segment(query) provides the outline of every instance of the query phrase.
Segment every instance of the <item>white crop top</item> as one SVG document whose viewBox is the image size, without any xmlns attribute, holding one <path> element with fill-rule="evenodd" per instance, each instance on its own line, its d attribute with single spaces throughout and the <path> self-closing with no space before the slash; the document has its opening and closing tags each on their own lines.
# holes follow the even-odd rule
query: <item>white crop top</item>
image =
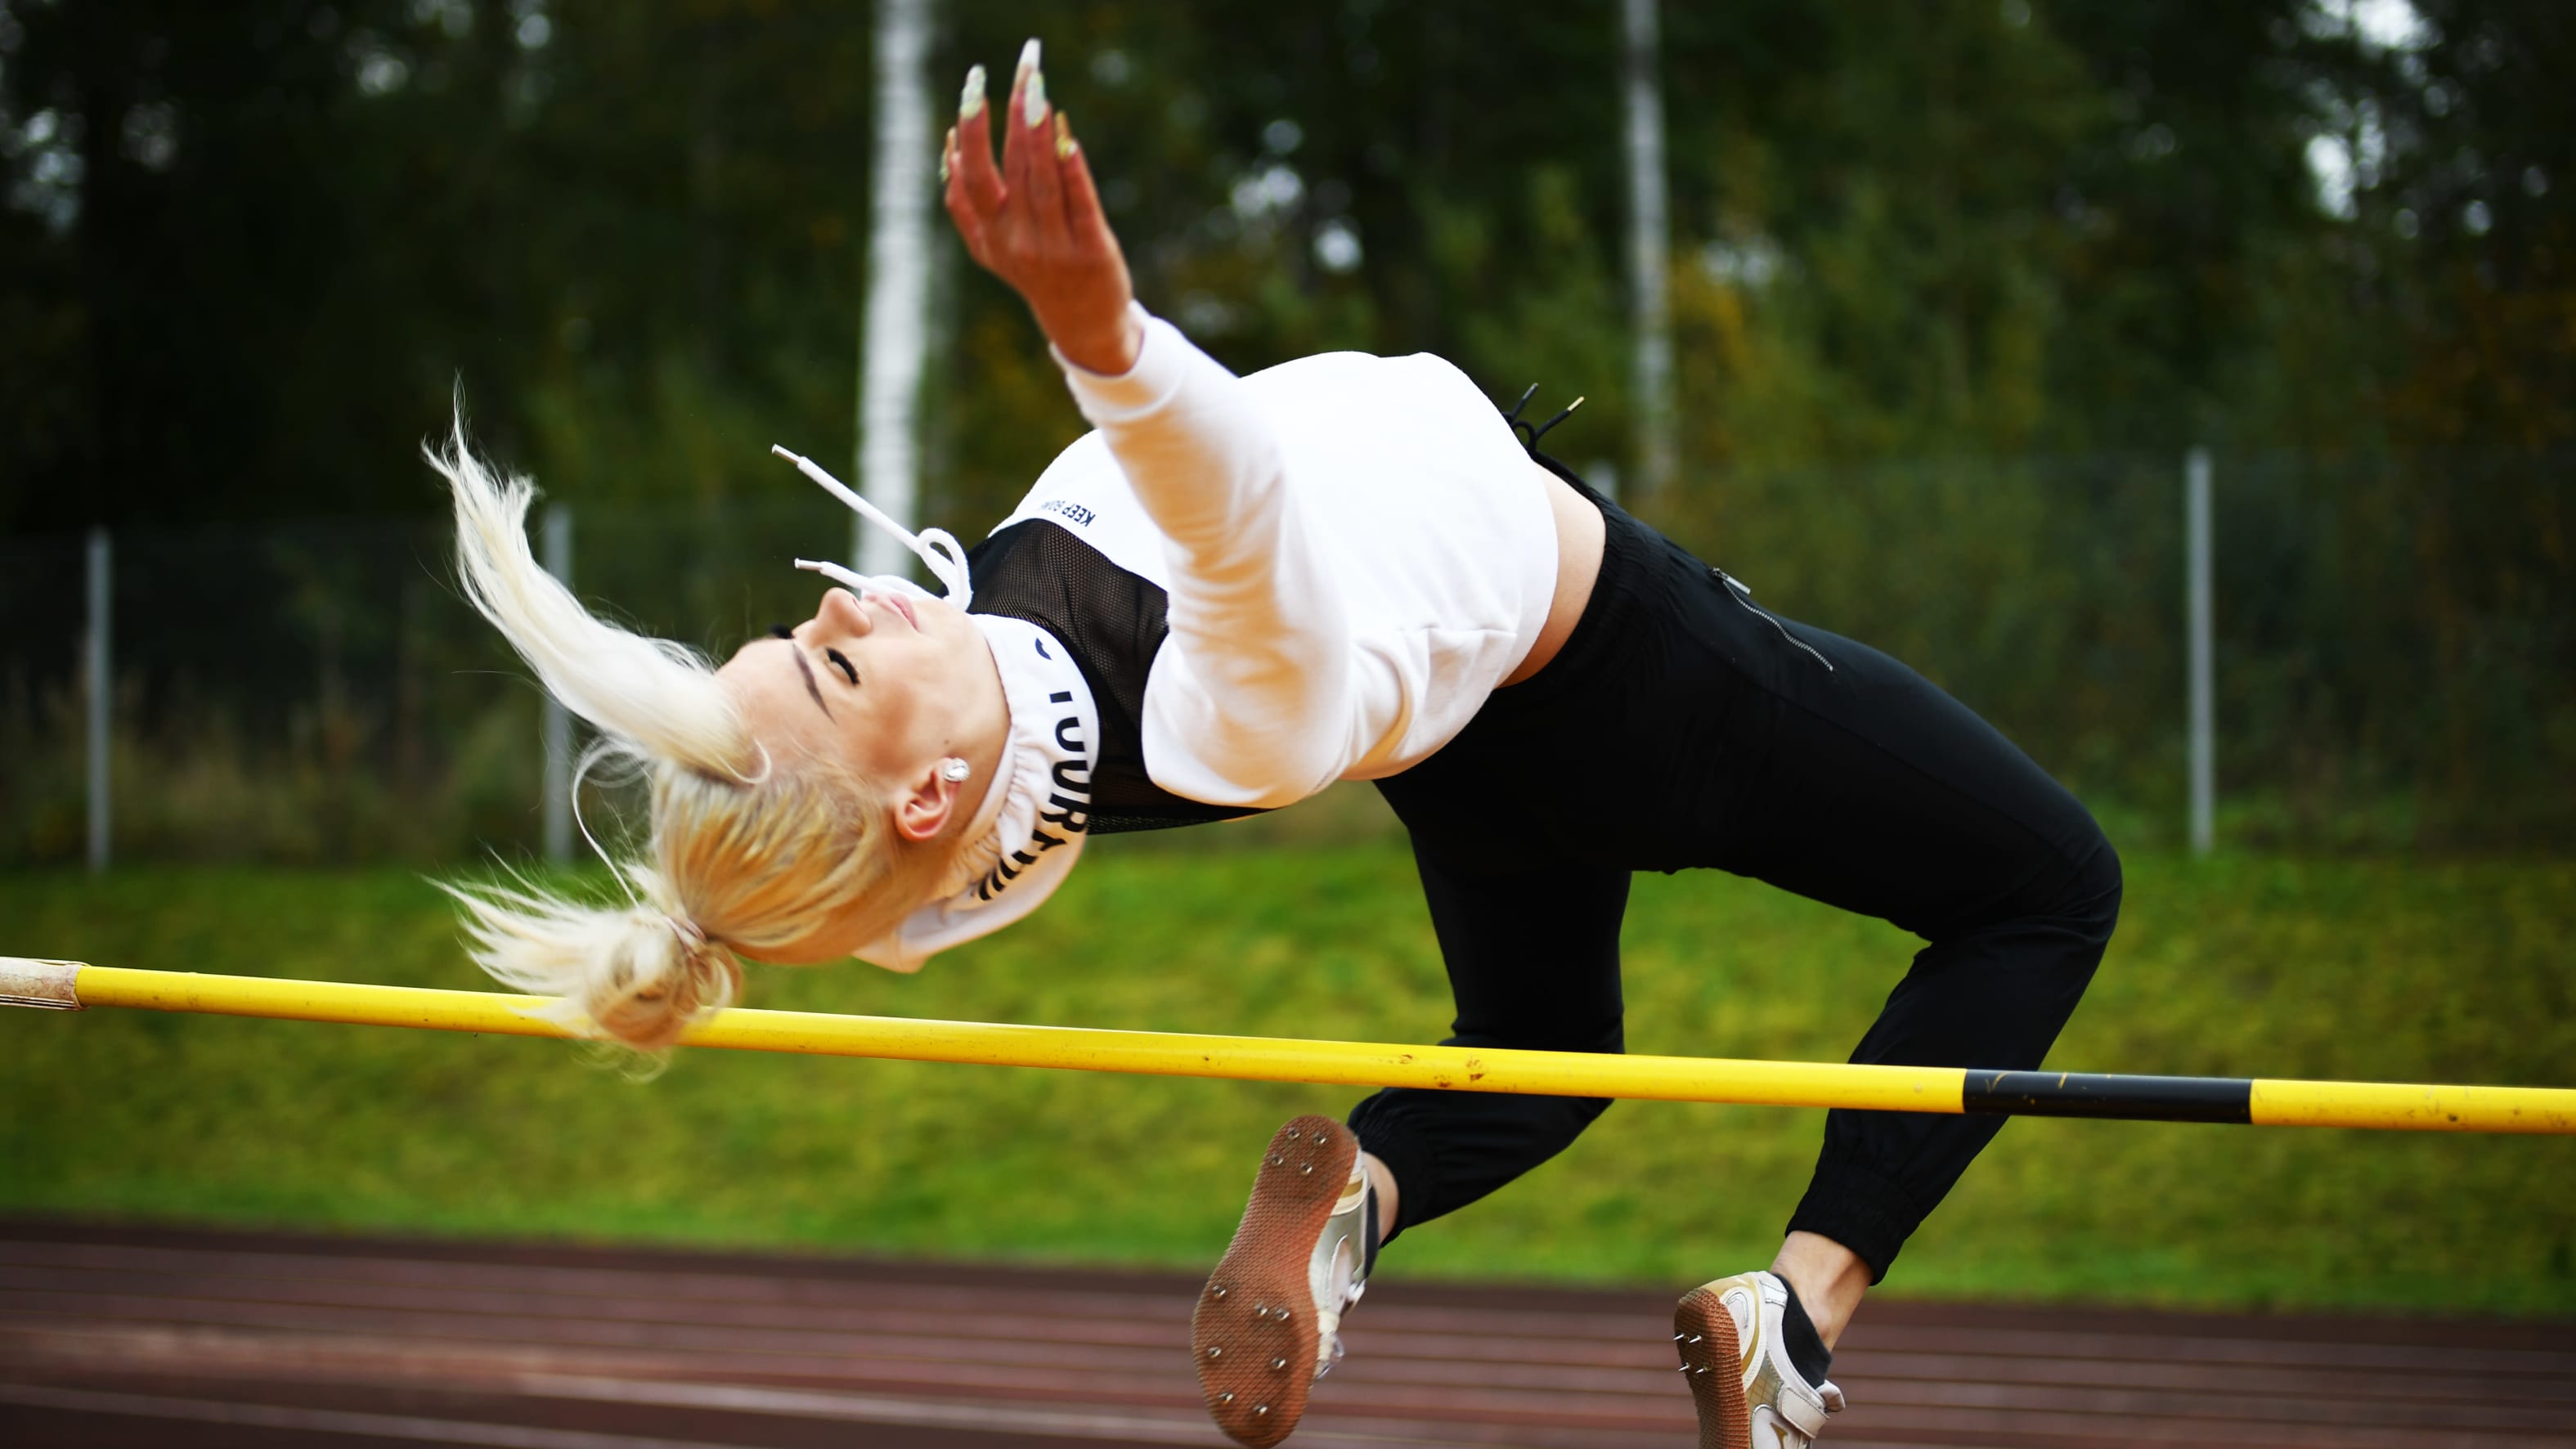
<svg viewBox="0 0 2576 1449">
<path fill-rule="evenodd" d="M 1067 530 L 1115 565 L 1165 591 L 1168 631 L 1148 671 L 1140 722 L 1146 774 L 1165 791 L 1213 806 L 1275 808 L 1309 797 L 1339 779 L 1381 779 L 1422 761 L 1459 733 L 1534 646 L 1549 613 L 1557 574 L 1557 538 L 1546 481 L 1491 402 L 1457 369 L 1438 357 L 1324 353 L 1239 378 L 1140 307 L 1144 346 L 1129 373 L 1104 378 L 1057 358 L 1092 431 L 1063 451 L 996 531 L 1033 519 Z M 1060 885 L 1080 853 L 1078 758 L 1097 728 L 1082 681 L 1030 627 L 978 615 L 1002 669 L 1014 718 L 1002 781 L 975 821 L 955 881 L 861 958 L 900 971 L 1028 914 Z M 1018 813 L 1003 821 L 994 806 L 1005 797 Z"/>
<path fill-rule="evenodd" d="M 1146 769 L 1157 785 L 1190 799 L 1223 806 L 1284 807 L 1342 779 L 1380 779 L 1420 762 L 1457 734 L 1536 643 L 1550 609 L 1557 572 L 1556 526 L 1544 479 L 1493 405 L 1455 366 L 1430 355 L 1321 354 L 1237 378 L 1166 322 L 1146 315 L 1141 356 L 1126 375 L 1102 378 L 1058 359 L 1081 411 L 1097 428 L 1061 453 L 1002 526 L 1038 518 L 1070 530 L 1110 559 L 1167 591 L 1170 633 L 1149 675 L 1142 726 Z"/>
</svg>

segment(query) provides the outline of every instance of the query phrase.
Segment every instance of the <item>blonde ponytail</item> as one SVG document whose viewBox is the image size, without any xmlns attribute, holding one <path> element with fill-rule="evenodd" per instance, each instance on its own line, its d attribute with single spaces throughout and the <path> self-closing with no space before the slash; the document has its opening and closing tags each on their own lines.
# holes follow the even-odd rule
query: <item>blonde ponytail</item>
<svg viewBox="0 0 2576 1449">
<path fill-rule="evenodd" d="M 638 635 L 596 618 L 535 562 L 524 524 L 535 490 L 524 477 L 498 477 L 467 447 L 461 415 L 444 446 L 423 451 L 451 488 L 457 522 L 459 576 L 468 599 L 508 639 L 559 701 L 602 731 L 591 757 L 638 768 L 651 782 L 650 862 L 609 860 L 632 902 L 624 907 L 596 907 L 540 892 L 526 884 L 439 884 L 461 903 L 472 956 L 495 980 L 560 1001 L 541 1013 L 574 1028 L 648 1051 L 671 1046 L 691 1024 L 731 1004 L 743 983 L 739 952 L 758 957 L 813 937 L 828 925 L 863 941 L 885 934 L 929 894 L 954 842 L 907 843 L 890 825 L 882 792 L 856 773 L 822 760 L 773 756 L 756 740 L 707 661 L 680 644 Z"/>
<path fill-rule="evenodd" d="M 655 904 L 654 897 L 668 898 L 651 872 L 643 867 L 627 867 L 649 888 L 646 901 L 623 908 L 597 908 L 546 896 L 523 887 L 489 886 L 471 889 L 442 885 L 462 906 L 474 958 L 495 979 L 522 990 L 561 998 L 540 1014 L 577 1030 L 589 1028 L 627 1046 L 649 1051 L 672 1046 L 692 1023 L 729 1005 L 740 992 L 741 963 L 727 947 L 710 939 L 676 908 Z"/>
</svg>

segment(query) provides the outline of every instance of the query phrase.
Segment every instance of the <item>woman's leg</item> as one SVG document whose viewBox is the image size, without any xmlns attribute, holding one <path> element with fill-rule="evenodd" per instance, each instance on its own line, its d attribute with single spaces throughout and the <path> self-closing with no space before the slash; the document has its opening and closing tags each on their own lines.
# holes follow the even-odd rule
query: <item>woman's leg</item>
<svg viewBox="0 0 2576 1449">
<path fill-rule="evenodd" d="M 1416 859 L 1457 1008 L 1449 1045 L 1615 1053 L 1624 1049 L 1618 935 L 1629 886 L 1629 871 L 1593 864 L 1485 871 L 1427 852 L 1417 843 Z M 1481 1198 L 1561 1151 L 1608 1106 L 1608 1100 L 1390 1088 L 1361 1101 L 1348 1120 L 1364 1148 L 1388 1169 L 1398 1189 L 1394 1230 L 1428 1221 Z"/>
<path fill-rule="evenodd" d="M 1192 1314 L 1192 1356 L 1211 1415 L 1223 1431 L 1246 1445 L 1276 1445 L 1302 1416 L 1312 1381 L 1339 1356 L 1340 1315 L 1356 1302 L 1376 1245 L 1397 1229 L 1461 1207 L 1553 1156 L 1608 1105 L 1602 1100 L 1395 1089 L 1370 1097 L 1353 1112 L 1348 1131 L 1324 1118 L 1297 1118 L 1280 1129 L 1263 1155 L 1243 1218 Z M 1490 875 L 1453 867 L 1416 852 L 1458 1006 L 1453 1045 L 1615 1052 L 1622 1047 L 1617 938 L 1629 874 L 1597 867 Z M 1361 1229 L 1371 1186 L 1380 1194 L 1377 1231 Z"/>
<path fill-rule="evenodd" d="M 1833 905 L 1890 920 L 1927 941 L 1851 1057 L 1857 1063 L 2036 1069 L 2094 973 L 2112 932 L 2122 891 L 2118 858 L 2082 805 L 1990 725 L 1893 658 L 1848 640 L 1784 620 L 1786 628 L 1823 659 L 1785 657 L 1766 690 L 1777 714 L 1766 754 L 1725 828 L 1717 865 Z M 1788 1227 L 1846 1246 L 1868 1264 L 1873 1283 L 2002 1124 L 2001 1118 L 1836 1110 L 1811 1184 Z"/>
<path fill-rule="evenodd" d="M 1711 864 L 1916 931 L 1927 943 L 1852 1057 L 1859 1062 L 2032 1068 L 2038 1065 L 2097 966 L 2117 913 L 2119 862 L 2082 806 L 1989 725 L 1903 665 L 1862 645 L 1762 615 L 1737 596 L 1729 619 L 1702 618 L 1745 686 L 1729 724 L 1742 788 L 1712 814 Z M 1685 1294 L 1675 1311 L 1675 1343 L 1700 1421 L 1702 1443 L 1811 1444 L 1843 1399 L 1828 1377 L 1832 1348 L 1864 1295 L 1998 1127 L 2002 1119 L 1836 1110 L 1828 1115 L 1825 1149 L 1770 1271 L 1720 1279 Z"/>
<path fill-rule="evenodd" d="M 1995 729 L 1906 666 L 1873 649 L 1766 614 L 1710 567 L 1613 509 L 1602 576 L 1584 620 L 1560 657 L 1531 681 L 1499 692 L 1472 726 L 1421 766 L 1378 783 L 1412 834 L 1460 1003 L 1459 1039 L 1495 1045 L 1529 1031 L 1566 1039 L 1586 1030 L 1535 987 L 1596 1002 L 1582 1023 L 1615 1022 L 1617 910 L 1626 870 L 1718 867 L 1907 928 L 1927 942 L 1853 1056 L 1858 1062 L 2036 1068 L 2089 981 L 2117 917 L 2119 862 L 2083 806 Z M 1789 1226 L 1851 1248 L 1877 1278 L 2002 1122 L 1997 1118 L 1836 1111 L 1812 1185 Z M 1550 1124 L 1491 1107 L 1521 1138 L 1505 1141 L 1433 1092 L 1374 1097 L 1352 1121 L 1402 1184 L 1407 1225 L 1462 1205 L 1560 1148 L 1598 1109 Z M 1484 868 L 1532 845 L 1592 862 L 1566 870 Z M 1450 1173 L 1429 1146 L 1454 1128 L 1477 1139 Z"/>
</svg>

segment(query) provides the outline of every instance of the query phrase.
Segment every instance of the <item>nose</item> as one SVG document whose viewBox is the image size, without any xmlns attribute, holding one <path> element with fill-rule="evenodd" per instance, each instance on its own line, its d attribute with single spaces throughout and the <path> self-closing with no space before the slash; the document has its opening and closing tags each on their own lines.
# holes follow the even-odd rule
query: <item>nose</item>
<svg viewBox="0 0 2576 1449">
<path fill-rule="evenodd" d="M 836 587 L 826 591 L 816 611 L 814 623 L 822 632 L 837 636 L 863 636 L 873 631 L 874 617 L 857 594 L 845 588 Z"/>
</svg>

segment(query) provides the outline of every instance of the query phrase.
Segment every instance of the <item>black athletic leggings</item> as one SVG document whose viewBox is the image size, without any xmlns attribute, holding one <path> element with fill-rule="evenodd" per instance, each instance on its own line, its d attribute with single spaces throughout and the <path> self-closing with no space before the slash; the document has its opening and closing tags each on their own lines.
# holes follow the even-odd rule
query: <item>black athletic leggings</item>
<svg viewBox="0 0 2576 1449">
<path fill-rule="evenodd" d="M 2113 930 L 2122 888 L 2118 859 L 2083 806 L 1997 731 L 1901 663 L 1860 644 L 1768 614 L 1719 572 L 1605 502 L 1606 554 L 1591 602 L 1560 655 L 1529 681 L 1499 690 L 1463 733 L 1422 764 L 1379 785 L 1408 828 L 1456 1002 L 1453 1044 L 1609 1053 L 1623 1050 L 1618 937 L 1631 871 L 1715 867 L 1899 925 L 1927 941 L 1852 1055 L 1853 1062 L 2036 1069 L 2091 978 Z M 1350 1125 L 1398 1179 L 1401 1230 L 1473 1202 L 1564 1149 L 1608 1101 L 1404 1089 L 1379 1092 L 1356 1107 Z M 2000 1118 L 1834 1110 L 1815 1175 L 1788 1225 L 1840 1241 L 1882 1277 L 1905 1241 L 2002 1124 Z"/>
</svg>

